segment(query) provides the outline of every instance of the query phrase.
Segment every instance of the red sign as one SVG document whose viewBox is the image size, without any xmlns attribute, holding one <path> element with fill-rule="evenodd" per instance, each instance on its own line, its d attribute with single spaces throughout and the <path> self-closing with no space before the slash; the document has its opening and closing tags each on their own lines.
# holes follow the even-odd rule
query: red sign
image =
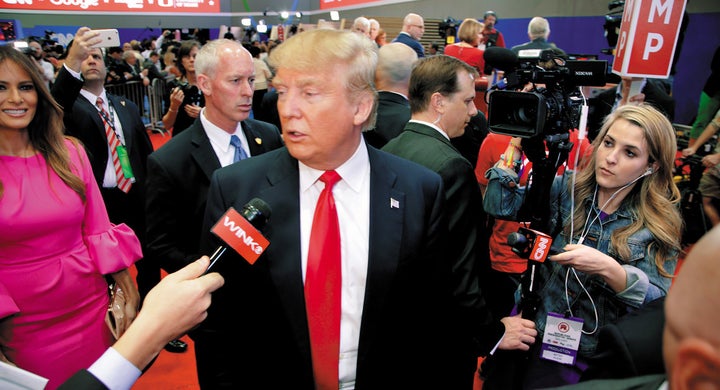
<svg viewBox="0 0 720 390">
<path fill-rule="evenodd" d="M 618 39 L 612 71 L 621 76 L 665 78 L 669 75 L 674 55 L 676 45 L 687 0 L 626 0 Z"/>
<path fill-rule="evenodd" d="M 173 13 L 220 13 L 220 0 L 0 0 L 4 8 L 8 9 L 27 10 L 62 11 L 74 11 L 123 12 L 141 12 L 145 13 L 150 12 Z"/>
<path fill-rule="evenodd" d="M 216 235 L 251 264 L 255 262 L 268 246 L 269 242 L 255 227 L 233 208 L 231 206 L 210 231 Z"/>
</svg>

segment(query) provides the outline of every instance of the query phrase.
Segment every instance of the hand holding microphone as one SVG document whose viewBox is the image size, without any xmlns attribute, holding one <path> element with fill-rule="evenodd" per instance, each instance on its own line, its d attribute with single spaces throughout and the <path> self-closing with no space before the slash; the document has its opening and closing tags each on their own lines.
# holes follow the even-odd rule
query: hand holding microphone
<svg viewBox="0 0 720 390">
<path fill-rule="evenodd" d="M 255 262 L 268 246 L 269 242 L 260 232 L 267 222 L 271 214 L 271 208 L 266 202 L 258 198 L 254 198 L 244 205 L 239 213 L 232 206 L 220 218 L 210 231 L 217 236 L 226 244 L 219 246 L 212 255 L 210 259 L 210 264 L 205 272 L 205 275 L 230 246 L 235 251 L 251 264 Z"/>
</svg>

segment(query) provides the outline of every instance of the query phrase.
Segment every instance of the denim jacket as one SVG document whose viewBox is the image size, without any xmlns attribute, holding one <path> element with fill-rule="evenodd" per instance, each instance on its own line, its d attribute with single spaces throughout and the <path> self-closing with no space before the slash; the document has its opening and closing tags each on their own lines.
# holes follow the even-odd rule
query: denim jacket
<svg viewBox="0 0 720 390">
<path fill-rule="evenodd" d="M 542 340 L 548 312 L 570 315 L 568 307 L 569 302 L 573 317 L 584 319 L 583 330 L 589 332 L 606 324 L 614 322 L 623 315 L 667 293 L 671 280 L 661 275 L 654 262 L 653 235 L 648 229 L 644 228 L 630 236 L 627 241 L 632 256 L 627 263 L 622 262 L 610 242 L 611 233 L 616 229 L 629 225 L 635 218 L 624 202 L 618 210 L 601 221 L 597 216 L 599 212 L 598 206 L 592 203 L 592 199 L 575 200 L 585 202 L 592 222 L 582 244 L 595 248 L 620 262 L 627 273 L 626 289 L 616 294 L 599 275 L 590 275 L 577 271 L 568 273 L 569 268 L 546 259 L 535 274 L 537 290 L 541 300 L 535 320 L 539 335 L 538 340 Z M 517 186 L 517 177 L 513 172 L 499 168 L 492 168 L 485 173 L 489 180 L 484 200 L 485 211 L 500 219 L 514 219 L 523 199 L 525 188 Z M 550 219 L 551 231 L 561 230 L 553 239 L 552 249 L 560 253 L 569 240 L 562 228 L 569 221 L 572 204 L 571 195 L 566 182 L 571 178 L 571 170 L 560 176 L 556 176 L 551 189 Z M 580 345 L 579 356 L 588 357 L 596 350 L 598 330 L 591 334 L 582 334 Z M 664 262 L 665 270 L 672 275 L 675 271 L 677 252 Z M 571 242 L 576 243 L 583 232 L 575 231 Z M 576 279 L 575 273 L 592 298 L 592 302 Z M 564 290 L 567 277 L 567 298 Z M 598 318 L 596 323 L 595 310 Z"/>
</svg>

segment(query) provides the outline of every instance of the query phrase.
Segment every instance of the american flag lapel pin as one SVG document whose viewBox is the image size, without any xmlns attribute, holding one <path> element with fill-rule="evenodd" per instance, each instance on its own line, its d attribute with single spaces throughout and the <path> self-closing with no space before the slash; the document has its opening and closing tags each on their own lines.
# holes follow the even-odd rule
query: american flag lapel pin
<svg viewBox="0 0 720 390">
<path fill-rule="evenodd" d="M 399 201 L 393 198 L 390 198 L 390 205 L 391 209 L 394 208 L 398 208 L 399 210 Z"/>
</svg>

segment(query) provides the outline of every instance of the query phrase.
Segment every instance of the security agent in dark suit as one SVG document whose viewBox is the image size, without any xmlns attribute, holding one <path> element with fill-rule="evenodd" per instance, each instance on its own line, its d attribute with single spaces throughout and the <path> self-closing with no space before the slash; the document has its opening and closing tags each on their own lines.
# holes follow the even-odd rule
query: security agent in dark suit
<svg viewBox="0 0 720 390">
<path fill-rule="evenodd" d="M 212 144 L 223 132 L 234 133 L 239 130 L 247 141 L 249 156 L 255 156 L 283 146 L 282 139 L 277 126 L 248 118 L 249 112 L 239 112 L 232 117 L 226 117 L 222 107 L 225 101 L 234 99 L 243 100 L 248 91 L 237 92 L 237 97 L 222 90 L 212 89 L 213 80 L 204 73 L 203 94 L 206 90 L 213 95 L 206 95 L 206 109 L 188 130 L 173 138 L 152 154 L 148 160 L 147 197 L 148 235 L 150 253 L 157 257 L 163 269 L 169 272 L 174 272 L 199 258 L 199 244 L 202 220 L 210 178 L 215 170 L 232 162 L 232 158 L 228 158 L 235 149 L 223 144 L 227 151 L 220 157 Z M 244 61 L 233 63 L 231 68 L 239 73 L 251 75 L 254 69 L 251 57 L 249 64 L 241 54 L 248 52 L 238 44 L 232 46 L 243 50 L 236 55 Z M 223 72 L 219 65 L 212 69 L 203 58 L 213 54 L 201 50 L 196 58 L 196 65 L 206 66 L 203 72 Z M 253 91 L 251 87 L 248 93 L 251 99 Z"/>
<path fill-rule="evenodd" d="M 533 322 L 519 317 L 508 317 L 501 322 L 492 318 L 479 283 L 480 272 L 490 268 L 485 227 L 486 216 L 482 206 L 483 200 L 474 172 L 474 167 L 452 144 L 450 140 L 461 135 L 472 117 L 478 113 L 473 101 L 475 94 L 474 79 L 479 76 L 476 69 L 452 56 L 435 56 L 421 59 L 412 72 L 409 89 L 412 118 L 400 135 L 389 142 L 382 150 L 418 163 L 438 173 L 443 179 L 450 238 L 447 247 L 447 261 L 452 264 L 455 308 L 456 351 L 446 358 L 457 361 L 453 366 L 458 370 L 451 383 L 458 388 L 472 388 L 479 355 L 485 356 L 502 339 L 501 349 L 526 349 L 532 344 L 537 333 Z M 514 340 L 520 340 L 513 344 L 509 343 Z M 476 343 L 480 348 L 473 348 Z"/>
<path fill-rule="evenodd" d="M 378 63 L 375 76 L 375 82 L 378 94 L 377 118 L 375 128 L 362 133 L 369 144 L 377 148 L 381 148 L 389 141 L 401 133 L 411 116 L 409 101 L 407 97 L 410 77 L 412 70 L 418 58 L 414 50 L 403 43 L 393 42 L 382 46 L 378 51 Z"/>
<path fill-rule="evenodd" d="M 451 331 L 446 322 L 449 299 L 449 265 L 446 260 L 444 205 L 441 177 L 424 167 L 365 145 L 360 132 L 372 124 L 375 99 L 373 76 L 377 49 L 372 41 L 347 30 L 315 29 L 295 35 L 271 52 L 270 61 L 277 72 L 273 82 L 279 93 L 278 106 L 286 147 L 217 170 L 212 178 L 203 227 L 203 250 L 212 252 L 220 242 L 208 230 L 230 206 L 239 209 L 256 196 L 269 204 L 272 214 L 262 233 L 271 242 L 253 266 L 229 249 L 213 268 L 225 277 L 226 284 L 213 295 L 213 305 L 197 332 L 208 348 L 206 361 L 198 360 L 198 367 L 209 366 L 211 376 L 199 379 L 202 388 L 274 388 L 315 389 L 315 385 L 310 335 L 304 287 L 314 208 L 323 185 L 317 178 L 325 171 L 335 170 L 341 179 L 333 188 L 340 228 L 342 275 L 340 348 L 337 378 L 328 388 L 353 385 L 355 389 L 418 388 L 441 388 L 449 373 L 446 341 Z M 241 343 L 242 348 L 227 354 L 229 341 Z M 327 46 L 344 49 L 327 51 Z"/>
<path fill-rule="evenodd" d="M 222 40 L 208 43 L 209 47 L 198 52 L 195 64 L 199 87 L 203 93 L 206 105 L 199 117 L 192 125 L 149 156 L 146 203 L 148 252 L 166 272 L 174 272 L 192 262 L 201 255 L 199 244 L 207 192 L 212 174 L 215 170 L 232 162 L 236 148 L 229 145 L 230 136 L 234 134 L 244 140 L 243 147 L 246 155 L 255 156 L 282 146 L 282 138 L 277 127 L 268 123 L 248 119 L 253 92 L 252 82 L 254 69 L 251 56 L 238 41 Z M 224 47 L 228 50 L 218 50 L 218 46 Z"/>
<path fill-rule="evenodd" d="M 73 42 L 68 50 L 68 55 L 64 65 L 60 70 L 52 89 L 52 95 L 64 109 L 64 122 L 67 134 L 78 138 L 84 145 L 90 159 L 94 175 L 99 186 L 111 221 L 116 224 L 125 223 L 132 228 L 142 244 L 144 258 L 136 262 L 138 288 L 142 299 L 160 279 L 160 269 L 147 254 L 145 234 L 145 196 L 146 164 L 147 156 L 154 150 L 141 118 L 138 107 L 132 101 L 105 92 L 104 83 L 107 72 L 101 50 L 88 48 L 87 42 L 97 35 L 86 27 L 81 27 L 76 34 Z M 114 123 L 115 133 L 119 135 L 124 144 L 135 179 L 127 193 L 118 189 L 117 182 L 104 123 L 96 104 L 97 97 L 102 97 L 111 119 Z"/>
</svg>

